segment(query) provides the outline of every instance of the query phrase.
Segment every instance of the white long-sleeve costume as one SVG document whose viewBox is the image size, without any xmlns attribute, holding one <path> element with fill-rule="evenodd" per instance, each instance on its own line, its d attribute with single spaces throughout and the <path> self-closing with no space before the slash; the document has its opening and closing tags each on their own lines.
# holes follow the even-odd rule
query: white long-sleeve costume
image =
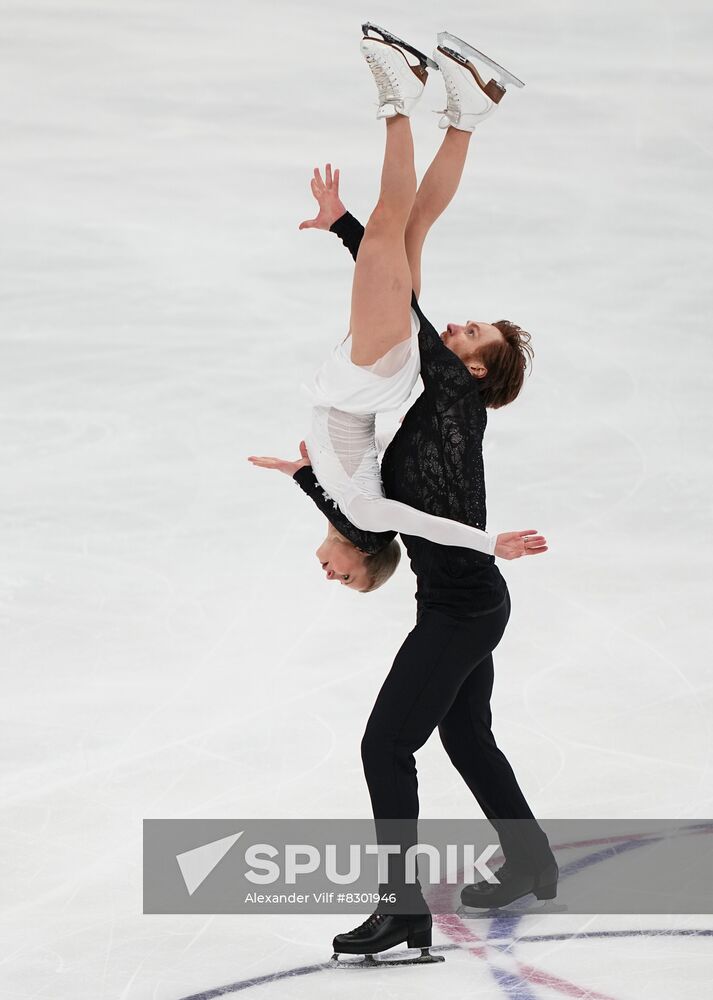
<svg viewBox="0 0 713 1000">
<path fill-rule="evenodd" d="M 351 361 L 351 336 L 347 335 L 317 372 L 311 383 L 302 387 L 312 403 L 311 426 L 306 442 L 314 473 L 323 489 L 356 527 L 366 531 L 391 531 L 424 538 L 437 544 L 465 547 L 493 555 L 497 536 L 465 524 L 433 515 L 384 497 L 375 432 L 375 414 L 400 408 L 406 403 L 419 375 L 420 363 L 418 336 L 420 320 L 411 307 L 411 337 L 393 348 L 373 365 L 360 367 Z"/>
</svg>

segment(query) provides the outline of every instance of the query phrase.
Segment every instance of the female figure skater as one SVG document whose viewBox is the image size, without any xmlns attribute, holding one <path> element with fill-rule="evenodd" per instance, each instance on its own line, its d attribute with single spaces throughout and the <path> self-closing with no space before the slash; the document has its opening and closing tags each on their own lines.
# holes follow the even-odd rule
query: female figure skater
<svg viewBox="0 0 713 1000">
<path fill-rule="evenodd" d="M 412 302 L 413 279 L 404 239 L 416 195 L 413 144 L 408 117 L 423 91 L 427 76 L 426 64 L 443 69 L 451 104 L 454 99 L 453 50 L 435 50 L 436 63 L 399 40 L 399 47 L 386 40 L 395 36 L 367 24 L 383 38 L 364 37 L 361 48 L 379 88 L 379 118 L 386 118 L 386 146 L 379 197 L 361 242 L 353 279 L 349 333 L 305 388 L 313 406 L 310 432 L 301 446 L 301 459 L 293 463 L 265 456 L 249 456 L 252 464 L 293 475 L 309 463 L 316 478 L 299 483 L 318 500 L 314 492 L 317 483 L 357 532 L 345 534 L 332 525 L 317 555 L 328 578 L 360 591 L 374 590 L 389 578 L 398 561 L 393 533 L 420 537 L 439 545 L 463 547 L 507 559 L 546 551 L 545 539 L 532 529 L 494 535 L 476 527 L 432 514 L 384 496 L 375 433 L 375 414 L 402 406 L 408 398 L 419 374 L 419 315 Z M 503 334 L 495 325 L 473 323 L 461 339 L 448 331 L 452 351 L 460 343 L 481 350 L 504 342 Z M 317 169 L 311 186 L 322 210 L 323 202 L 340 206 L 338 170 L 333 178 L 328 164 L 325 185 Z M 473 127 L 495 108 L 495 100 L 478 95 L 475 107 L 458 105 L 463 127 Z M 489 370 L 480 360 L 469 364 L 473 377 L 484 378 Z M 402 49 L 417 54 L 418 65 L 410 65 Z M 320 216 L 299 228 L 321 227 Z M 485 87 L 499 100 L 493 81 Z"/>
<path fill-rule="evenodd" d="M 545 834 L 539 826 L 492 731 L 493 653 L 511 616 L 509 592 L 492 556 L 466 548 L 435 545 L 418 536 L 403 537 L 417 582 L 417 618 L 379 692 L 362 739 L 361 752 L 379 843 L 394 844 L 390 823 L 398 818 L 400 854 L 391 857 L 387 881 L 380 885 L 378 910 L 359 926 L 334 938 L 334 953 L 371 956 L 402 943 L 423 949 L 420 958 L 387 963 L 431 961 L 431 917 L 418 884 L 404 878 L 404 853 L 416 843 L 419 808 L 415 755 L 436 728 L 446 752 L 499 836 L 505 862 L 496 873 L 498 881 L 465 886 L 460 894 L 464 905 L 482 908 L 502 906 L 533 891 L 541 900 L 555 897 L 559 870 Z M 321 208 L 318 218 L 302 225 L 331 230 L 341 239 L 357 263 L 369 263 L 375 306 L 392 291 L 380 285 L 380 267 L 406 256 L 413 292 L 410 303 L 420 322 L 419 347 L 424 391 L 413 404 L 385 454 L 381 469 L 386 496 L 409 506 L 485 528 L 486 518 L 482 441 L 487 421 L 486 409 L 502 407 L 516 398 L 522 385 L 529 336 L 511 323 L 450 325 L 440 336 L 420 310 L 421 252 L 425 236 L 457 191 L 473 128 L 492 114 L 507 85 L 520 82 L 462 41 L 442 32 L 435 52 L 449 96 L 441 126 L 447 129 L 444 141 L 419 188 L 404 232 L 403 221 L 413 190 L 413 153 L 408 116 L 421 91 L 401 49 L 418 56 L 421 71 L 430 61 L 397 38 L 379 30 L 383 41 L 365 38 L 361 44 L 379 86 L 379 116 L 387 119 L 387 147 L 381 197 L 366 231 L 317 178 L 312 186 Z M 339 531 L 349 537 L 349 523 L 337 509 L 331 514 L 315 488 L 313 498 Z M 499 81 L 484 82 L 472 60 L 495 68 Z M 309 473 L 302 460 L 283 469 L 301 478 Z M 381 240 L 385 256 L 380 259 L 376 250 Z M 527 536 L 519 544 L 528 552 Z"/>
</svg>

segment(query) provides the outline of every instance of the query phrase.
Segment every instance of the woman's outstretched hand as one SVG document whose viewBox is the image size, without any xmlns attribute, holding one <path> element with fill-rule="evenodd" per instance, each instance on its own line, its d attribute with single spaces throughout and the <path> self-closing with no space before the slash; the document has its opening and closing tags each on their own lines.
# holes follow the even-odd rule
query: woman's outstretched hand
<svg viewBox="0 0 713 1000">
<path fill-rule="evenodd" d="M 276 470 L 292 477 L 298 470 L 311 464 L 305 441 L 301 441 L 299 446 L 301 458 L 299 460 L 291 461 L 265 456 L 249 456 L 248 459 L 254 466 Z"/>
<path fill-rule="evenodd" d="M 315 167 L 311 185 L 312 192 L 319 205 L 319 214 L 313 219 L 304 221 L 299 225 L 299 229 L 316 228 L 328 231 L 332 224 L 344 214 L 346 209 L 339 197 L 339 169 L 337 168 L 332 176 L 332 168 L 329 162 L 325 169 L 326 180 L 323 181 L 319 168 Z"/>
<path fill-rule="evenodd" d="M 494 553 L 497 557 L 510 560 L 529 555 L 534 555 L 546 552 L 548 548 L 544 536 L 537 534 L 536 530 L 531 529 L 524 531 L 502 533 L 497 536 Z"/>
</svg>

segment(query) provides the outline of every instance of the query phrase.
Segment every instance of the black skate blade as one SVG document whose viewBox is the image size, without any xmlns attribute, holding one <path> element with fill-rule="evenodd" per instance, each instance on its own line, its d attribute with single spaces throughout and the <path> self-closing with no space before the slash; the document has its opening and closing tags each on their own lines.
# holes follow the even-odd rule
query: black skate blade
<svg viewBox="0 0 713 1000">
<path fill-rule="evenodd" d="M 524 82 L 492 59 L 455 35 L 445 31 L 438 34 L 438 47 L 448 47 L 450 50 L 449 54 L 454 55 L 459 62 L 463 62 L 466 56 L 479 59 L 500 74 L 501 79 L 497 82 L 504 87 L 511 84 L 521 88 L 525 86 Z M 450 47 L 454 46 L 455 50 Z"/>
<path fill-rule="evenodd" d="M 438 70 L 438 65 L 433 59 L 389 31 L 371 22 L 365 22 L 362 26 L 364 37 L 369 37 L 368 31 L 372 31 L 380 35 L 382 40 L 405 50 L 409 52 L 417 58 L 422 66 Z"/>
<path fill-rule="evenodd" d="M 360 960 L 354 960 L 357 956 L 344 955 L 340 953 L 334 953 L 329 963 L 329 968 L 352 969 L 381 969 L 386 967 L 412 965 L 424 965 L 445 962 L 445 957 L 441 955 L 432 955 L 428 948 L 422 948 L 419 956 L 407 958 L 383 958 L 373 955 L 363 955 Z"/>
<path fill-rule="evenodd" d="M 568 912 L 568 905 L 548 901 L 539 906 L 505 907 L 494 907 L 488 908 L 470 907 L 462 903 L 455 912 L 457 916 L 467 919 L 485 919 L 490 920 L 503 917 L 518 918 L 524 916 L 548 913 L 563 913 Z"/>
</svg>

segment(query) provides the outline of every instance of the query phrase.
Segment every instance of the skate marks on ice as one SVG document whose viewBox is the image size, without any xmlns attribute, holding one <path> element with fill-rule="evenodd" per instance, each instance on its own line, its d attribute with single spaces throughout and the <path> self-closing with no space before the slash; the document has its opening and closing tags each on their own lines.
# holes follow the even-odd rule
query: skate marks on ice
<svg viewBox="0 0 713 1000">
<path fill-rule="evenodd" d="M 524 961 L 514 953 L 515 946 L 553 944 L 560 942 L 588 942 L 598 940 L 609 943 L 621 939 L 647 941 L 658 938 L 713 938 L 713 929 L 630 929 L 603 931 L 583 931 L 546 934 L 516 934 L 514 925 L 520 918 L 496 918 L 487 934 L 484 938 L 473 933 L 454 916 L 440 919 L 438 924 L 452 937 L 457 937 L 462 950 L 486 962 L 488 971 L 504 996 L 513 1000 L 529 1000 L 554 994 L 591 1000 L 619 1000 L 619 996 L 597 991 L 581 982 L 576 982 Z M 537 987 L 542 988 L 547 993 L 534 992 Z M 667 991 L 660 996 L 672 996 L 664 986 Z M 542 958 L 551 954 L 550 948 Z"/>
<path fill-rule="evenodd" d="M 219 997 L 237 993 L 255 987 L 322 972 L 335 968 L 337 964 L 330 960 L 325 962 L 292 968 L 239 981 L 180 998 L 180 1000 L 214 1000 Z M 377 959 L 368 964 L 360 961 L 339 963 L 342 968 L 356 967 L 363 968 L 378 968 L 391 965 L 403 965 L 401 960 Z M 451 943 L 432 947 L 431 951 L 440 952 L 461 950 L 460 944 Z M 444 961 L 442 957 L 433 956 L 435 962 Z M 418 964 L 436 964 L 434 963 L 414 963 Z M 406 953 L 399 951 L 399 956 Z M 416 949 L 409 949 L 412 953 Z"/>
<path fill-rule="evenodd" d="M 437 917 L 440 930 L 458 941 L 432 946 L 431 951 L 441 955 L 448 952 L 467 953 L 487 963 L 488 970 L 501 988 L 504 996 L 533 1000 L 534 994 L 528 991 L 528 985 L 538 985 L 554 990 L 564 996 L 585 997 L 589 1000 L 617 1000 L 613 997 L 592 990 L 587 987 L 553 975 L 526 963 L 516 962 L 517 971 L 503 969 L 496 959 L 500 956 L 513 957 L 512 952 L 516 945 L 626 940 L 686 939 L 713 939 L 713 928 L 665 928 L 562 932 L 514 935 L 512 925 L 518 918 L 500 918 L 493 921 L 493 926 L 485 938 L 471 933 L 456 914 Z M 290 968 L 242 980 L 178 998 L 178 1000 L 212 1000 L 258 987 L 333 970 L 334 966 L 331 961 Z M 349 963 L 359 970 L 392 966 L 402 967 L 401 962 L 384 958 L 368 964 L 359 962 Z M 489 955 L 493 950 L 497 951 L 497 956 Z M 342 963 L 342 968 L 348 968 L 348 963 Z"/>
<path fill-rule="evenodd" d="M 180 998 L 180 1000 L 210 1000 L 264 985 L 341 968 L 350 972 L 443 962 L 445 952 L 460 952 L 483 962 L 487 973 L 505 997 L 521 1000 L 535 1000 L 534 986 L 569 997 L 585 997 L 589 1000 L 619 1000 L 614 996 L 600 992 L 524 961 L 514 953 L 516 947 L 567 942 L 591 943 L 624 940 L 652 941 L 658 939 L 713 938 L 713 928 L 622 928 L 597 931 L 583 930 L 546 933 L 518 933 L 522 919 L 548 913 L 558 914 L 566 911 L 566 907 L 550 900 L 545 905 L 524 909 L 527 897 L 505 908 L 464 913 L 443 913 L 434 915 L 434 922 L 439 931 L 450 939 L 450 943 L 432 946 L 434 962 L 418 962 L 415 949 L 392 950 L 364 961 L 361 956 L 342 958 L 337 965 L 334 960 L 278 971 L 239 981 Z M 560 868 L 560 884 L 585 869 L 603 864 L 628 852 L 644 848 L 651 842 L 650 837 L 634 838 L 606 838 L 607 843 L 597 842 L 596 847 Z M 467 924 L 474 918 L 490 922 L 481 935 L 475 932 Z M 575 843 L 553 845 L 558 850 L 595 846 L 591 843 Z M 701 824 L 698 832 L 710 833 L 709 824 Z M 452 891 L 453 887 L 442 885 L 443 890 Z M 315 983 L 315 994 L 320 994 Z"/>
</svg>

